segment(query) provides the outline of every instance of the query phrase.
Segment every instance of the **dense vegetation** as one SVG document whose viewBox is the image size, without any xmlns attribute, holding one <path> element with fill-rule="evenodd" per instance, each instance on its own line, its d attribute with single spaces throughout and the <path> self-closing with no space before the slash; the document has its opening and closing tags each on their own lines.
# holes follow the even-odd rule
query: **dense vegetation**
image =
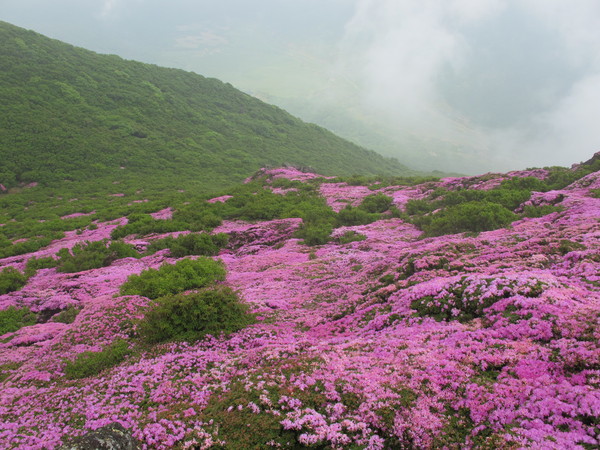
<svg viewBox="0 0 600 450">
<path fill-rule="evenodd" d="M 160 250 L 169 248 L 171 256 L 179 258 L 185 256 L 193 255 L 216 256 L 221 248 L 225 247 L 228 241 L 228 235 L 223 233 L 213 234 L 202 233 L 200 234 L 185 234 L 175 238 L 169 237 L 153 241 L 148 247 L 146 253 L 150 254 Z"/>
<path fill-rule="evenodd" d="M 173 209 L 150 215 L 144 203 L 117 223 L 87 223 L 43 253 L 0 261 L 16 268 L 0 275 L 13 292 L 2 297 L 5 309 L 0 315 L 0 329 L 10 330 L 2 339 L 0 379 L 7 387 L 5 447 L 61 446 L 72 432 L 83 433 L 116 417 L 126 417 L 129 429 L 149 447 L 263 448 L 269 446 L 304 448 L 443 448 L 510 448 L 518 445 L 597 448 L 596 388 L 586 375 L 597 369 L 597 331 L 598 243 L 591 237 L 597 230 L 599 174 L 580 180 L 567 189 L 536 194 L 585 175 L 585 165 L 575 170 L 555 169 L 478 177 L 446 179 L 414 186 L 381 189 L 383 181 L 370 178 L 368 187 L 320 179 L 288 168 L 261 172 L 248 184 L 205 196 L 191 195 L 169 205 Z M 116 264 L 112 270 L 92 269 L 112 262 L 115 257 L 135 256 L 145 247 L 143 258 Z M 64 275 L 47 268 L 69 266 L 84 272 Z M 137 233 L 134 249 L 122 242 Z M 566 403 L 574 410 L 568 418 L 561 414 Z M 84 423 L 80 418 L 91 410 L 96 416 Z M 481 236 L 478 231 L 513 225 Z M 168 237 L 152 235 L 158 231 L 177 231 Z M 320 248 L 307 249 L 291 236 Z M 224 263 L 212 259 L 220 253 Z"/>
<path fill-rule="evenodd" d="M 0 295 L 15 291 L 19 289 L 24 286 L 27 280 L 26 276 L 16 269 L 12 267 L 7 267 L 0 271 Z"/>
<path fill-rule="evenodd" d="M 223 333 L 227 334 L 245 327 L 252 321 L 252 316 L 247 314 L 248 306 L 242 303 L 235 292 L 224 286 L 215 286 L 188 294 L 169 295 L 158 299 L 146 313 L 138 328 L 138 332 L 143 340 L 149 343 L 156 343 L 174 340 L 189 341 L 195 341 L 208 334 L 217 336 Z"/>
<path fill-rule="evenodd" d="M 548 205 L 538 206 L 526 205 L 519 214 L 515 214 L 518 207 L 529 199 L 533 191 L 545 192 L 560 189 L 583 177 L 588 174 L 600 169 L 600 159 L 593 159 L 572 170 L 557 167 L 549 168 L 549 175 L 544 181 L 534 177 L 517 177 L 504 180 L 498 187 L 488 190 L 474 190 L 466 186 L 456 190 L 436 189 L 425 199 L 413 199 L 408 202 L 405 209 L 407 219 L 424 231 L 426 236 L 435 236 L 463 232 L 480 232 L 504 227 L 521 217 L 538 217 L 563 210 L 560 206 Z"/>
<path fill-rule="evenodd" d="M 122 339 L 118 339 L 99 352 L 91 352 L 89 351 L 78 354 L 75 360 L 67 362 L 65 369 L 65 375 L 69 378 L 74 379 L 83 378 L 98 374 L 101 371 L 119 364 L 124 361 L 131 352 L 128 341 Z"/>
<path fill-rule="evenodd" d="M 31 312 L 29 308 L 18 308 L 11 306 L 6 309 L 0 311 L 0 335 L 2 335 L 9 332 L 16 331 L 22 327 L 32 325 L 36 323 L 36 317 L 35 313 Z"/>
<path fill-rule="evenodd" d="M 139 275 L 131 275 L 121 287 L 120 291 L 121 295 L 139 295 L 154 299 L 192 289 L 202 288 L 225 278 L 225 270 L 222 264 L 206 257 L 201 257 L 195 260 L 185 259 L 173 264 L 164 264 L 158 269 L 147 269 Z"/>
<path fill-rule="evenodd" d="M 105 240 L 102 241 L 88 242 L 77 243 L 72 249 L 63 248 L 56 254 L 60 257 L 57 263 L 57 271 L 62 272 L 71 273 L 108 266 L 118 259 L 129 257 L 139 257 L 139 254 L 131 245 L 116 241 L 109 243 Z"/>
<path fill-rule="evenodd" d="M 381 173 L 391 175 L 412 173 L 395 160 L 387 159 L 350 143 L 315 125 L 306 124 L 283 111 L 247 95 L 222 82 L 192 73 L 124 60 L 114 55 L 100 55 L 0 22 L 0 113 L 4 119 L 0 127 L 0 258 L 28 253 L 47 245 L 66 231 L 93 226 L 94 219 L 104 221 L 136 213 L 142 215 L 169 206 L 180 205 L 199 195 L 220 190 L 242 180 L 263 166 L 289 164 L 312 167 L 322 174 Z M 209 218 L 195 230 L 206 229 L 212 222 Z M 165 232 L 178 227 L 165 223 Z M 87 215 L 61 219 L 74 213 Z"/>
<path fill-rule="evenodd" d="M 323 174 L 379 173 L 398 174 L 408 171 L 401 164 L 350 143 L 317 126 L 304 123 L 281 110 L 237 90 L 230 85 L 192 73 L 124 60 L 114 55 L 101 55 L 65 44 L 5 23 L 0 23 L 0 113 L 4 118 L 0 135 L 0 183 L 7 187 L 29 182 L 48 183 L 104 178 L 135 181 L 142 185 L 200 185 L 204 187 L 223 186 L 241 180 L 265 165 L 293 164 L 313 167 Z"/>
</svg>

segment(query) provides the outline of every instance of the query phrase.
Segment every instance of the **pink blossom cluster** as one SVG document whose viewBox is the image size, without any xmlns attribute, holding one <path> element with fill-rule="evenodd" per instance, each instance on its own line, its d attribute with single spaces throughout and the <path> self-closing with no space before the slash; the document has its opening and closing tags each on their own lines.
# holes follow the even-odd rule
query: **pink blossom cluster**
<svg viewBox="0 0 600 450">
<path fill-rule="evenodd" d="M 228 232 L 231 244 L 218 255 L 228 269 L 227 282 L 253 310 L 259 322 L 227 337 L 214 336 L 195 343 L 172 343 L 151 348 L 113 368 L 83 380 L 67 380 L 64 375 L 65 363 L 83 351 L 99 351 L 117 338 L 128 339 L 150 301 L 142 296 L 118 296 L 119 287 L 130 275 L 174 260 L 164 251 L 139 259 L 122 259 L 105 268 L 63 275 L 52 269 L 41 269 L 23 289 L 0 297 L 0 308 L 28 306 L 37 313 L 59 311 L 73 305 L 81 310 L 72 324 L 55 323 L 52 319 L 0 336 L 0 447 L 5 448 L 58 448 L 67 436 L 75 436 L 118 421 L 149 449 L 235 446 L 222 424 L 243 415 L 279 424 L 282 431 L 293 432 L 299 445 L 338 448 L 528 448 L 573 449 L 598 447 L 600 407 L 600 202 L 590 194 L 600 182 L 597 172 L 560 191 L 535 195 L 531 204 L 555 203 L 565 209 L 543 217 L 519 220 L 510 227 L 473 236 L 455 235 L 421 239 L 421 231 L 397 218 L 338 230 L 365 234 L 366 240 L 341 245 L 335 242 L 310 249 L 292 236 L 302 220 L 289 219 L 255 223 L 225 222 L 213 232 Z M 359 203 L 364 196 L 380 191 L 392 196 L 398 205 L 425 195 L 437 186 L 487 189 L 504 176 L 448 179 L 413 187 L 391 186 L 374 191 L 341 183 L 321 184 L 321 193 L 334 208 Z M 0 266 L 23 268 L 28 257 L 52 255 L 80 240 L 105 239 L 120 220 L 77 235 L 73 233 L 34 254 L 2 260 Z M 288 168 L 271 172 L 294 179 L 300 175 Z M 544 171 L 526 171 L 510 175 L 545 177 Z M 476 306 L 481 308 L 472 318 L 460 314 Z"/>
<path fill-rule="evenodd" d="M 169 207 L 159 211 L 150 214 L 154 219 L 159 220 L 164 220 L 171 219 L 173 213 L 173 209 Z"/>
<path fill-rule="evenodd" d="M 296 168 L 292 167 L 281 167 L 283 168 L 266 169 L 264 168 L 257 172 L 256 177 L 266 176 L 271 179 L 286 178 L 292 180 L 301 181 L 305 181 L 320 177 L 323 178 L 327 178 L 312 172 L 305 172 Z"/>
<path fill-rule="evenodd" d="M 225 195 L 217 197 L 207 200 L 208 203 L 216 203 L 218 202 L 223 203 L 230 199 L 231 198 L 233 198 L 233 196 L 229 195 Z"/>
</svg>

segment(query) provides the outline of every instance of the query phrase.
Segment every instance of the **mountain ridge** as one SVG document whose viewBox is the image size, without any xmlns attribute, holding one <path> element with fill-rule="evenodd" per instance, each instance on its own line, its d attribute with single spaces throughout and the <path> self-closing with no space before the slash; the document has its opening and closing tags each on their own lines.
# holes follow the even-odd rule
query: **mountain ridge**
<svg viewBox="0 0 600 450">
<path fill-rule="evenodd" d="M 82 181 L 94 177 L 113 176 L 115 171 L 122 171 L 120 177 L 134 177 L 143 183 L 147 177 L 169 174 L 178 182 L 198 178 L 198 174 L 212 178 L 212 184 L 220 187 L 242 180 L 261 167 L 288 164 L 310 166 L 328 175 L 358 172 L 396 174 L 412 172 L 397 161 L 357 146 L 316 125 L 307 124 L 276 107 L 265 103 L 220 81 L 190 72 L 131 61 L 112 55 L 100 55 L 0 21 L 0 82 L 1 112 L 5 118 L 0 140 L 0 157 L 4 162 L 0 172 L 0 183 L 8 187 L 30 182 L 55 183 L 63 180 Z"/>
</svg>

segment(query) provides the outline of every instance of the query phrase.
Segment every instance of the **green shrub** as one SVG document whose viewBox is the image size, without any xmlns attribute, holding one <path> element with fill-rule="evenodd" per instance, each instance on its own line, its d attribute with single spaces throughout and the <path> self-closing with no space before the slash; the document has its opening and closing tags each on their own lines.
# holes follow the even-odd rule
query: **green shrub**
<svg viewBox="0 0 600 450">
<path fill-rule="evenodd" d="M 142 236 L 154 233 L 164 233 L 187 230 L 190 229 L 194 231 L 200 229 L 189 224 L 189 223 L 180 221 L 155 219 L 151 216 L 147 214 L 132 214 L 128 216 L 128 224 L 115 228 L 111 233 L 111 239 L 120 239 L 129 235 L 135 234 L 139 236 Z"/>
<path fill-rule="evenodd" d="M 182 235 L 176 238 L 169 237 L 152 242 L 148 248 L 146 253 L 151 254 L 162 249 L 169 248 L 172 256 L 177 258 L 185 256 L 194 255 L 215 256 L 219 253 L 220 249 L 226 246 L 228 241 L 228 235 L 223 233 L 212 235 L 205 233 L 199 234 L 190 234 Z"/>
<path fill-rule="evenodd" d="M 234 291 L 224 286 L 215 287 L 188 294 L 171 295 L 159 298 L 147 312 L 139 324 L 138 331 L 143 340 L 150 343 L 164 342 L 173 340 L 184 341 L 194 341 L 200 339 L 208 334 L 212 335 L 227 334 L 243 328 L 252 322 L 253 317 L 247 313 L 248 307 L 242 303 Z"/>
<path fill-rule="evenodd" d="M 111 344 L 99 352 L 84 352 L 78 355 L 74 361 L 67 362 L 65 369 L 65 374 L 67 378 L 74 379 L 84 378 L 95 375 L 108 368 L 114 367 L 122 362 L 131 352 L 129 348 L 128 342 L 122 339 L 117 339 Z"/>
<path fill-rule="evenodd" d="M 80 309 L 74 306 L 69 306 L 58 314 L 53 317 L 53 321 L 61 323 L 69 324 L 73 323 L 80 311 Z"/>
<path fill-rule="evenodd" d="M 528 218 L 538 218 L 556 212 L 560 212 L 565 209 L 559 206 L 547 205 L 536 206 L 530 205 L 526 205 L 523 210 L 522 216 Z"/>
<path fill-rule="evenodd" d="M 37 319 L 35 313 L 31 312 L 29 308 L 17 308 L 13 306 L 7 307 L 7 309 L 0 311 L 0 335 L 10 332 L 16 331 L 25 326 L 29 326 L 35 324 Z"/>
<path fill-rule="evenodd" d="M 202 230 L 209 231 L 218 226 L 222 223 L 222 218 L 217 212 L 222 206 L 210 204 L 203 200 L 200 202 L 196 201 L 177 209 L 173 214 L 173 222 L 188 224 L 185 228 L 181 228 L 181 230 L 188 230 L 197 231 Z"/>
<path fill-rule="evenodd" d="M 34 252 L 50 244 L 53 239 L 59 239 L 64 236 L 64 233 L 52 233 L 50 237 L 30 238 L 26 242 L 22 242 L 5 247 L 0 250 L 0 258 L 3 258 L 20 255 L 29 253 Z"/>
<path fill-rule="evenodd" d="M 561 240 L 559 243 L 558 252 L 563 255 L 567 255 L 566 254 L 571 252 L 576 251 L 586 250 L 586 246 L 575 241 L 570 241 L 572 240 L 564 239 L 566 240 Z"/>
<path fill-rule="evenodd" d="M 59 258 L 57 266 L 57 271 L 65 273 L 73 273 L 107 266 L 116 260 L 128 257 L 140 257 L 139 253 L 130 245 L 119 241 L 113 242 L 107 246 L 107 240 L 101 241 L 78 243 L 70 250 L 66 248 L 61 249 L 57 254 Z"/>
<path fill-rule="evenodd" d="M 481 196 L 482 200 L 499 204 L 512 211 L 519 207 L 524 202 L 530 199 L 531 195 L 531 191 L 522 189 L 520 190 L 496 189 L 497 190 L 483 191 L 477 191 L 485 194 Z"/>
<path fill-rule="evenodd" d="M 515 177 L 502 181 L 499 189 L 517 190 L 522 190 L 543 192 L 548 188 L 545 182 L 535 177 Z"/>
<path fill-rule="evenodd" d="M 338 243 L 341 244 L 345 244 L 357 241 L 361 241 L 366 240 L 367 237 L 364 235 L 351 230 L 350 230 L 339 236 L 334 240 Z"/>
<path fill-rule="evenodd" d="M 369 213 L 382 213 L 386 211 L 391 207 L 393 202 L 392 198 L 384 194 L 378 193 L 379 194 L 370 195 L 364 198 L 359 207 Z"/>
<path fill-rule="evenodd" d="M 437 204 L 434 202 L 422 199 L 411 199 L 406 203 L 405 208 L 405 212 L 410 216 L 430 213 L 431 212 L 438 208 Z"/>
<path fill-rule="evenodd" d="M 485 201 L 480 202 L 474 201 L 449 207 L 430 217 L 429 222 L 421 225 L 427 236 L 435 236 L 458 233 L 467 231 L 476 232 L 498 229 L 506 226 L 513 222 L 517 217 L 513 212 L 498 204 Z"/>
<path fill-rule="evenodd" d="M 38 269 L 52 268 L 57 266 L 58 261 L 52 257 L 47 257 L 39 258 L 31 257 L 27 262 L 26 267 L 25 274 L 28 278 L 34 276 Z"/>
<path fill-rule="evenodd" d="M 0 295 L 19 290 L 26 284 L 28 277 L 22 273 L 18 270 L 12 267 L 5 267 L 0 273 Z"/>
<path fill-rule="evenodd" d="M 395 206 L 391 206 L 389 209 L 391 217 L 394 218 L 398 218 L 408 222 L 410 219 L 409 215 L 405 212 L 400 210 L 399 208 Z"/>
<path fill-rule="evenodd" d="M 347 206 L 338 213 L 337 217 L 337 221 L 338 225 L 343 226 L 348 226 L 363 225 L 372 223 L 380 218 L 379 214 L 370 213 L 363 209 L 350 206 Z"/>
<path fill-rule="evenodd" d="M 307 223 L 309 224 L 304 224 L 295 232 L 294 236 L 298 238 L 303 239 L 303 243 L 308 246 L 323 245 L 329 242 L 330 236 L 333 229 L 332 225 L 328 223 Z"/>
<path fill-rule="evenodd" d="M 120 295 L 141 295 L 152 299 L 193 289 L 205 287 L 215 281 L 224 279 L 226 274 L 223 264 L 206 257 L 201 257 L 195 260 L 185 259 L 173 264 L 164 264 L 158 269 L 147 269 L 139 275 L 131 275 L 125 283 L 120 288 Z"/>
</svg>

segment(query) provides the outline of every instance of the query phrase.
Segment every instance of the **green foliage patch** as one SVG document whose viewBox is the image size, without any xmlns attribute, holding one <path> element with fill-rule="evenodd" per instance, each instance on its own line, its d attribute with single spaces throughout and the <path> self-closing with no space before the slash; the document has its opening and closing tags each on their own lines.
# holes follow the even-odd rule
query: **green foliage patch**
<svg viewBox="0 0 600 450">
<path fill-rule="evenodd" d="M 175 340 L 180 341 L 194 341 L 202 338 L 208 334 L 217 336 L 222 333 L 227 334 L 242 329 L 253 321 L 253 316 L 247 314 L 248 307 L 240 301 L 236 293 L 226 286 L 215 286 L 188 294 L 169 295 L 157 299 L 140 322 L 138 326 L 138 331 L 143 340 L 149 343 L 155 343 Z"/>
<path fill-rule="evenodd" d="M 349 205 L 347 207 L 339 211 L 337 215 L 336 221 L 339 226 L 348 226 L 365 225 L 373 222 L 380 219 L 380 214 L 370 213 L 363 209 L 359 207 L 353 207 Z"/>
<path fill-rule="evenodd" d="M 559 206 L 547 205 L 534 206 L 532 205 L 526 205 L 523 209 L 522 216 L 528 218 L 537 218 L 545 216 L 555 212 L 560 212 L 564 210 L 564 208 Z"/>
<path fill-rule="evenodd" d="M 246 405 L 251 402 L 260 404 L 260 394 L 254 390 L 248 391 L 241 382 L 234 382 L 226 392 L 213 394 L 202 414 L 204 421 L 213 420 L 218 426 L 218 439 L 225 441 L 225 445 L 219 445 L 214 448 L 228 449 L 266 449 L 273 445 L 283 448 L 303 448 L 298 442 L 296 433 L 292 430 L 285 430 L 281 424 L 281 417 L 270 414 L 255 414 L 248 407 L 238 410 L 237 405 Z"/>
<path fill-rule="evenodd" d="M 67 362 L 65 369 L 65 374 L 67 378 L 74 379 L 78 379 L 85 378 L 99 374 L 103 370 L 113 367 L 124 361 L 131 352 L 128 342 L 122 339 L 116 339 L 113 343 L 106 347 L 101 352 L 84 352 L 79 354 L 75 360 Z"/>
<path fill-rule="evenodd" d="M 424 236 L 436 236 L 464 232 L 480 232 L 505 227 L 520 217 L 513 211 L 530 198 L 532 191 L 546 191 L 557 185 L 547 180 L 543 180 L 533 177 L 516 177 L 502 181 L 498 187 L 488 190 L 479 190 L 462 188 L 451 191 L 439 187 L 426 199 L 410 199 L 405 206 L 405 212 L 409 221 L 424 231 Z M 540 217 L 563 209 L 558 206 L 547 206 L 538 207 L 525 206 L 521 217 Z"/>
<path fill-rule="evenodd" d="M 343 245 L 343 244 L 347 244 L 352 242 L 363 241 L 367 239 L 365 235 L 358 233 L 352 230 L 349 230 L 335 239 L 336 242 Z"/>
<path fill-rule="evenodd" d="M 113 55 L 101 55 L 56 41 L 35 33 L 0 22 L 0 59 L 7 70 L 0 71 L 0 84 L 3 101 L 0 105 L 0 114 L 6 118 L 0 134 L 0 182 L 9 188 L 30 182 L 49 184 L 65 180 L 78 181 L 104 177 L 120 171 L 125 179 L 141 174 L 144 186 L 168 178 L 179 181 L 207 178 L 206 185 L 215 184 L 222 186 L 241 180 L 262 167 L 289 164 L 311 166 L 323 174 L 349 174 L 360 170 L 367 173 L 400 174 L 408 170 L 396 160 L 386 158 L 351 143 L 316 125 L 307 124 L 276 107 L 269 105 L 234 88 L 229 84 L 193 73 L 125 60 Z"/>
<path fill-rule="evenodd" d="M 207 233 L 201 233 L 199 234 L 184 234 L 176 238 L 170 237 L 153 241 L 149 246 L 146 253 L 151 254 L 163 249 L 168 248 L 172 256 L 178 258 L 191 255 L 215 256 L 219 253 L 220 249 L 226 246 L 228 241 L 228 234 L 220 233 L 212 235 Z"/>
<path fill-rule="evenodd" d="M 26 284 L 28 277 L 22 273 L 18 270 L 12 267 L 5 267 L 0 273 L 0 295 L 19 290 Z"/>
<path fill-rule="evenodd" d="M 384 194 L 379 193 L 377 194 L 369 195 L 363 199 L 359 207 L 369 213 L 382 213 L 388 210 L 392 205 L 392 198 Z"/>
<path fill-rule="evenodd" d="M 147 269 L 139 275 L 131 275 L 125 283 L 120 287 L 120 295 L 139 295 L 154 299 L 192 289 L 202 288 L 216 281 L 224 280 L 226 273 L 223 264 L 207 257 L 199 257 L 197 260 L 187 259 L 179 261 L 175 264 L 164 264 L 158 269 Z"/>
<path fill-rule="evenodd" d="M 429 216 L 425 216 L 415 221 L 425 233 L 426 236 L 437 236 L 458 233 L 467 231 L 472 232 L 480 232 L 505 227 L 517 219 L 517 215 L 511 211 L 499 204 L 486 201 L 472 201 L 448 207 L 436 214 Z"/>
<path fill-rule="evenodd" d="M 109 244 L 107 240 L 100 241 L 77 243 L 71 250 L 63 248 L 56 254 L 59 258 L 57 265 L 58 272 L 72 273 L 108 266 L 116 260 L 128 257 L 139 257 L 140 255 L 131 245 L 118 241 L 113 242 Z"/>
<path fill-rule="evenodd" d="M 202 228 L 203 225 L 198 225 L 187 222 L 172 220 L 158 220 L 147 214 L 134 213 L 128 216 L 128 223 L 114 229 L 111 233 L 111 239 L 120 239 L 133 234 L 140 236 L 144 236 L 154 233 L 160 234 L 189 229 L 192 231 L 196 231 Z"/>
<path fill-rule="evenodd" d="M 584 245 L 575 241 L 564 239 L 559 242 L 558 251 L 561 255 L 565 255 L 570 252 L 577 251 L 586 250 L 587 247 Z"/>
<path fill-rule="evenodd" d="M 80 309 L 74 306 L 69 306 L 51 319 L 55 322 L 70 324 L 74 322 L 76 318 L 80 311 Z"/>
<path fill-rule="evenodd" d="M 6 309 L 0 311 L 0 335 L 10 332 L 16 331 L 23 327 L 33 325 L 35 324 L 37 318 L 35 313 L 31 312 L 29 308 L 18 308 L 11 306 Z"/>
<path fill-rule="evenodd" d="M 28 278 L 33 276 L 38 270 L 43 269 L 56 267 L 59 261 L 51 257 L 44 257 L 40 258 L 32 257 L 27 262 L 26 267 L 25 274 Z"/>
<path fill-rule="evenodd" d="M 501 299 L 507 298 L 516 294 L 532 298 L 539 297 L 547 285 L 539 280 L 531 280 L 529 284 L 519 285 L 513 280 L 502 278 L 495 280 L 493 278 L 482 280 L 479 285 L 472 287 L 472 281 L 465 276 L 457 283 L 445 289 L 445 295 L 441 297 L 427 296 L 414 299 L 411 303 L 411 308 L 416 310 L 416 315 L 424 317 L 431 317 L 438 321 L 444 321 L 457 320 L 464 323 L 476 318 L 485 316 L 484 310 Z M 493 283 L 497 295 L 483 295 Z"/>
</svg>

